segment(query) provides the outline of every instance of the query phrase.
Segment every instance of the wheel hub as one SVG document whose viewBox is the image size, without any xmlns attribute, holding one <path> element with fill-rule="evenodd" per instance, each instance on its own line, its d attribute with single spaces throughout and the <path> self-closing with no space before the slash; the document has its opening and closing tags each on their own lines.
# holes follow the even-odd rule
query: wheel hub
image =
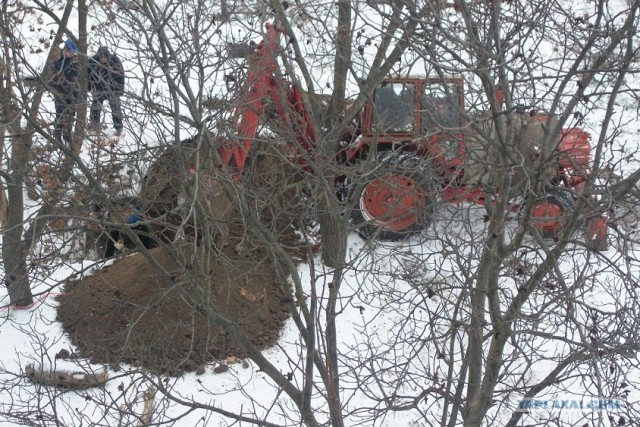
<svg viewBox="0 0 640 427">
<path fill-rule="evenodd" d="M 558 204 L 547 202 L 541 202 L 535 206 L 532 212 L 532 223 L 535 228 L 542 231 L 557 231 L 562 225 L 562 219 L 564 215 L 564 210 Z"/>
<path fill-rule="evenodd" d="M 409 228 L 418 221 L 426 202 L 426 196 L 423 191 L 412 178 L 400 175 L 391 175 L 378 178 L 366 184 L 360 199 L 360 207 L 365 219 L 372 222 L 377 227 L 381 227 L 395 231 L 399 231 Z"/>
</svg>

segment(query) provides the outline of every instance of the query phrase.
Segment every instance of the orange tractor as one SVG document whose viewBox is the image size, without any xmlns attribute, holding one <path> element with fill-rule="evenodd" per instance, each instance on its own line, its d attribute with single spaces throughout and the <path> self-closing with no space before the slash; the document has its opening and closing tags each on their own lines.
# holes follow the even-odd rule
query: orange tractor
<svg viewBox="0 0 640 427">
<path fill-rule="evenodd" d="M 393 78 L 383 81 L 373 94 L 371 102 L 365 106 L 359 117 L 359 130 L 345 147 L 342 158 L 346 163 L 370 154 L 372 145 L 376 145 L 379 161 L 387 166 L 371 174 L 356 197 L 351 219 L 361 234 L 368 236 L 378 233 L 382 238 L 395 239 L 420 230 L 430 221 L 435 199 L 450 203 L 469 202 L 481 204 L 492 203 L 492 198 L 501 191 L 498 181 L 501 174 L 507 174 L 509 185 L 506 191 L 513 200 L 507 208 L 520 213 L 528 198 L 534 198 L 530 224 L 546 238 L 555 238 L 569 219 L 590 175 L 590 135 L 577 127 L 560 129 L 556 138 L 549 136 L 558 125 L 557 119 L 543 114 L 516 114 L 512 117 L 514 133 L 510 141 L 505 138 L 506 114 L 495 117 L 480 113 L 473 117 L 465 113 L 464 79 L 457 78 Z M 592 215 L 585 223 L 587 245 L 592 248 L 606 248 L 607 224 L 603 215 Z M 590 196 L 586 202 L 590 208 L 596 201 Z"/>
<path fill-rule="evenodd" d="M 515 200 L 508 208 L 519 212 L 525 201 L 535 198 L 530 224 L 546 237 L 557 236 L 570 216 L 589 177 L 590 156 L 589 135 L 580 129 L 562 129 L 555 138 L 550 136 L 558 121 L 545 115 L 514 114 L 510 125 L 516 129 L 515 136 L 508 142 L 499 128 L 507 124 L 506 113 L 495 117 L 480 113 L 472 118 L 465 111 L 464 80 L 457 78 L 388 78 L 371 95 L 370 100 L 358 114 L 351 129 L 344 135 L 336 158 L 349 172 L 337 184 L 339 193 L 354 202 L 350 219 L 361 236 L 398 239 L 421 231 L 430 223 L 437 201 L 458 203 L 465 201 L 482 204 L 493 203 L 490 195 L 499 192 L 497 177 L 509 174 L 508 194 Z M 282 77 L 276 57 L 280 28 L 267 23 L 265 38 L 246 55 L 248 68 L 245 84 L 237 99 L 233 123 L 239 136 L 233 140 L 218 139 L 216 146 L 219 167 L 237 177 L 241 176 L 262 117 L 267 107 L 283 126 L 295 135 L 295 141 L 290 141 L 300 155 L 300 165 L 304 169 L 304 155 L 315 150 L 315 131 L 301 89 Z M 587 241 L 590 247 L 601 248 L 606 243 L 607 225 L 603 216 L 594 214 L 586 223 Z M 357 173 L 363 160 L 368 160 L 366 172 Z M 530 182 L 544 182 L 533 189 Z"/>
</svg>

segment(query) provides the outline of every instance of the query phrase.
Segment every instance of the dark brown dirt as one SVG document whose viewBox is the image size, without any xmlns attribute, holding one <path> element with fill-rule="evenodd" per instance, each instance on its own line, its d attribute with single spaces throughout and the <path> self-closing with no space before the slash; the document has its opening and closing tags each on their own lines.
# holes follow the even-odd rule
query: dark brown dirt
<svg viewBox="0 0 640 427">
<path fill-rule="evenodd" d="M 58 319 L 69 334 L 79 356 L 91 358 L 92 362 L 116 366 L 120 363 L 134 364 L 154 372 L 178 375 L 186 371 L 196 370 L 203 365 L 232 356 L 240 359 L 246 355 L 241 346 L 226 333 L 210 324 L 204 316 L 188 306 L 171 287 L 171 281 L 162 278 L 142 254 L 132 254 L 82 280 L 69 283 L 64 296 L 59 298 Z M 288 316 L 287 296 L 283 286 L 274 276 L 267 263 L 260 264 L 252 257 L 236 255 L 232 266 L 222 257 L 212 257 L 211 272 L 204 289 L 209 291 L 210 303 L 219 313 L 238 324 L 254 345 L 260 348 L 267 348 L 275 343 L 284 321 Z M 189 266 L 182 270 L 161 247 L 150 251 L 156 260 L 175 277 L 175 282 L 189 293 L 194 294 L 194 285 L 187 279 Z"/>
<path fill-rule="evenodd" d="M 84 279 L 68 283 L 58 309 L 58 318 L 71 339 L 77 356 L 89 358 L 93 362 L 116 366 L 121 363 L 132 364 L 153 372 L 176 375 L 189 371 L 200 371 L 205 364 L 231 357 L 241 358 L 246 356 L 245 351 L 228 333 L 212 325 L 202 314 L 186 304 L 177 289 L 184 291 L 230 320 L 236 322 L 255 347 L 266 349 L 274 344 L 289 313 L 291 295 L 286 286 L 275 274 L 269 248 L 261 245 L 244 227 L 240 211 L 236 210 L 229 228 L 235 232 L 221 244 L 215 244 L 221 251 L 205 255 L 201 253 L 204 245 L 199 245 L 197 257 L 192 255 L 194 243 L 172 248 L 173 256 L 160 247 L 149 251 L 172 278 L 163 278 L 141 253 L 130 255 Z M 295 171 L 280 153 L 261 154 L 253 166 L 244 171 L 247 188 L 253 189 L 247 206 L 266 206 L 256 215 L 293 256 L 298 256 L 302 246 L 293 232 L 295 223 L 300 221 L 300 210 L 309 203 L 280 188 L 295 188 Z M 203 260 L 211 263 L 205 267 Z"/>
<path fill-rule="evenodd" d="M 231 210 L 214 208 L 225 205 L 225 194 L 211 191 L 197 195 L 204 205 L 214 205 L 206 213 L 207 217 L 224 218 L 225 227 L 213 227 L 222 239 L 198 240 L 198 245 L 185 243 L 178 248 L 166 243 L 165 249 L 158 247 L 150 251 L 154 258 L 169 274 L 163 278 L 142 253 L 130 255 L 84 279 L 68 283 L 58 309 L 58 319 L 71 338 L 77 356 L 89 358 L 93 362 L 116 366 L 121 363 L 132 364 L 153 372 L 174 375 L 201 370 L 204 365 L 230 357 L 243 358 L 246 354 L 240 345 L 227 333 L 214 326 L 198 311 L 186 303 L 183 292 L 237 324 L 254 346 L 264 349 L 275 344 L 291 306 L 291 293 L 285 280 L 277 277 L 269 254 L 273 248 L 246 228 L 248 216 L 260 219 L 263 229 L 269 230 L 287 252 L 298 259 L 309 247 L 301 243 L 294 232 L 308 207 L 308 201 L 298 196 L 296 190 L 301 176 L 295 163 L 290 160 L 287 146 L 270 143 L 250 160 L 243 175 L 243 183 L 248 190 L 244 202 L 233 205 Z M 159 200 L 170 206 L 159 206 L 167 213 L 177 206 L 175 188 L 181 188 L 178 176 L 184 176 L 184 168 L 177 167 L 176 150 L 189 150 L 190 144 L 180 144 L 167 151 L 150 170 L 156 173 L 148 178 L 152 192 L 143 196 L 157 205 Z M 175 228 L 166 234 L 154 227 L 157 236 L 175 236 Z M 242 206 L 263 207 L 257 212 L 245 212 Z M 147 218 L 154 218 L 153 209 L 145 208 Z M 219 248 L 204 255 L 206 246 Z M 183 157 L 193 157 L 189 151 Z"/>
</svg>

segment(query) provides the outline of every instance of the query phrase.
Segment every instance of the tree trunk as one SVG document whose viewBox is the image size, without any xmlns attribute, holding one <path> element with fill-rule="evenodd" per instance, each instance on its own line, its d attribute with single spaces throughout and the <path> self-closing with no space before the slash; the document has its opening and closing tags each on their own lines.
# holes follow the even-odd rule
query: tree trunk
<svg viewBox="0 0 640 427">
<path fill-rule="evenodd" d="M 337 335 L 336 319 L 337 315 L 336 310 L 337 301 L 339 297 L 339 291 L 342 280 L 342 268 L 338 268 L 334 273 L 329 294 L 329 300 L 327 306 L 327 318 L 326 335 L 327 347 L 326 351 L 327 377 L 326 385 L 327 389 L 327 399 L 331 420 L 332 427 L 344 427 L 344 422 L 340 394 L 340 390 Z"/>
<path fill-rule="evenodd" d="M 27 306 L 33 303 L 33 296 L 31 292 L 27 268 L 25 244 L 22 238 L 24 227 L 24 210 L 23 189 L 24 175 L 27 164 L 27 155 L 23 137 L 16 134 L 14 129 L 11 160 L 12 170 L 7 186 L 9 203 L 8 208 L 8 227 L 5 232 L 2 248 L 2 252 L 5 269 L 5 284 L 8 290 L 11 304 L 17 306 Z"/>
<path fill-rule="evenodd" d="M 79 154 L 81 150 L 84 137 L 87 119 L 88 79 L 87 80 L 88 69 L 87 28 L 87 20 L 88 8 L 85 0 L 78 0 L 78 26 L 79 30 L 78 37 L 78 45 L 80 53 L 78 56 L 79 68 L 80 69 L 78 82 L 80 88 L 79 93 L 79 97 L 77 101 L 75 129 L 72 140 L 72 149 L 75 154 Z"/>
<path fill-rule="evenodd" d="M 10 122 L 14 115 L 19 115 L 19 112 L 15 112 L 12 107 L 12 95 L 6 86 L 10 75 L 5 61 L 0 56 L 0 96 L 1 108 L 0 113 L 2 120 Z M 4 228 L 7 224 L 7 199 L 4 185 L 0 183 L 0 228 Z M 6 157 L 5 147 L 7 128 L 1 125 L 0 130 L 0 159 L 4 160 Z M 5 10 L 3 10 L 3 17 L 5 13 Z"/>
<path fill-rule="evenodd" d="M 27 165 L 28 148 L 19 121 L 13 118 L 20 113 L 11 109 L 13 90 L 11 76 L 11 64 L 9 48 L 5 47 L 3 54 L 6 60 L 4 62 L 1 88 L 3 103 L 2 114 L 11 117 L 10 136 L 13 140 L 11 146 L 10 169 L 6 176 L 7 184 L 8 202 L 1 207 L 6 210 L 6 220 L 7 228 L 3 237 L 2 252 L 5 274 L 5 285 L 8 290 L 11 304 L 17 306 L 27 306 L 33 303 L 33 296 L 31 292 L 25 256 L 25 246 L 22 238 L 24 223 L 23 183 Z M 5 46 L 11 46 L 4 37 L 3 37 Z M 6 16 L 6 1 L 3 12 L 3 16 Z M 5 155 L 4 148 L 1 154 Z"/>
<path fill-rule="evenodd" d="M 0 229 L 4 228 L 7 225 L 8 221 L 7 214 L 8 216 L 7 208 L 8 210 L 8 203 L 5 188 L 1 186 L 0 191 Z"/>
<path fill-rule="evenodd" d="M 344 265 L 346 254 L 348 229 L 345 217 L 341 216 L 339 207 L 336 209 L 337 200 L 328 200 L 326 195 L 320 203 L 318 217 L 320 228 L 322 244 L 322 259 L 326 266 L 332 268 L 338 268 Z M 336 195 L 331 195 L 327 196 L 336 199 Z"/>
</svg>

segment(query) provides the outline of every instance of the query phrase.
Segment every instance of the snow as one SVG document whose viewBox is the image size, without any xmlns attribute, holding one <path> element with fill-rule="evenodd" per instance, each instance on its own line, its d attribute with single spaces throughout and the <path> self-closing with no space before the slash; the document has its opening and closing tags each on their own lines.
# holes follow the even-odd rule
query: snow
<svg viewBox="0 0 640 427">
<path fill-rule="evenodd" d="M 444 346 L 465 344 L 448 342 L 444 337 L 467 315 L 459 303 L 479 262 L 478 253 L 484 235 L 483 208 L 463 204 L 441 208 L 436 222 L 423 235 L 405 242 L 367 244 L 355 234 L 349 237 L 348 254 L 351 262 L 340 294 L 338 324 L 343 400 L 349 413 L 348 425 L 423 426 L 425 416 L 438 417 L 442 408 L 430 403 L 419 409 L 389 412 L 377 419 L 371 416 L 384 407 L 380 399 L 393 392 L 395 405 L 408 405 L 420 389 L 438 384 L 439 379 L 459 374 L 459 353 L 450 354 Z M 153 383 L 130 366 L 119 372 L 110 371 L 106 388 L 83 392 L 54 390 L 31 384 L 20 376 L 26 365 L 78 370 L 85 369 L 99 371 L 104 367 L 55 359 L 55 352 L 73 347 L 57 321 L 55 295 L 61 291 L 65 278 L 82 271 L 86 274 L 99 266 L 85 261 L 69 264 L 33 281 L 37 302 L 34 307 L 18 310 L 7 306 L 6 288 L 0 289 L 3 306 L 0 336 L 4 344 L 0 350 L 0 415 L 45 411 L 56 405 L 56 418 L 62 425 L 119 424 L 119 406 L 127 402 L 139 415 L 142 410 L 142 395 Z M 542 379 L 552 368 L 550 360 L 561 360 L 586 338 L 596 308 L 606 320 L 613 312 L 628 317 L 629 327 L 633 329 L 638 313 L 623 313 L 628 302 L 638 300 L 638 295 L 622 281 L 628 277 L 638 277 L 640 267 L 635 246 L 625 253 L 615 244 L 602 256 L 577 249 L 565 253 L 557 265 L 565 284 L 551 278 L 549 286 L 581 287 L 571 322 L 554 293 L 538 293 L 524 306 L 519 323 L 538 327 L 535 336 L 531 336 L 528 349 L 537 356 L 527 361 L 524 350 L 508 346 L 505 353 L 522 352 L 521 364 L 507 367 L 509 374 L 497 389 L 520 385 L 517 375 L 523 375 L 530 381 Z M 270 422 L 294 425 L 289 413 L 297 413 L 292 402 L 282 393 L 275 407 L 273 398 L 280 390 L 251 362 L 247 368 L 234 364 L 225 374 L 214 374 L 210 366 L 204 375 L 188 374 L 180 378 L 156 378 L 183 400 L 209 404 L 230 412 L 267 414 Z M 624 93 L 617 101 L 619 129 L 604 158 L 617 166 L 614 172 L 622 175 L 640 166 L 634 155 L 638 149 L 638 100 Z M 298 362 L 304 355 L 304 346 L 291 318 L 283 329 L 278 345 L 263 354 L 282 373 L 292 373 L 295 385 L 303 384 Z M 230 425 L 231 421 L 206 409 L 193 411 L 176 401 L 164 401 L 159 421 L 177 419 L 177 426 Z M 134 94 L 138 89 L 166 96 L 162 74 L 149 87 L 146 73 L 158 72 L 144 69 L 144 60 L 137 63 L 127 56 L 127 47 L 137 39 L 150 35 L 122 34 L 120 47 L 128 67 L 129 87 Z M 311 276 L 308 265 L 300 265 L 298 273 L 307 294 L 314 286 L 322 300 L 326 298 L 332 271 L 324 268 L 318 256 L 315 260 L 316 272 Z M 148 142 L 170 141 L 171 124 L 158 117 L 151 117 L 138 128 L 127 128 L 128 135 L 138 135 Z M 581 398 L 595 388 L 585 377 L 597 382 L 599 377 L 585 368 L 569 387 L 576 396 L 560 395 L 562 399 Z M 601 131 L 602 110 L 585 111 L 584 127 L 596 140 Z M 512 261 L 534 268 L 544 257 L 529 241 L 521 259 Z M 502 277 L 501 286 L 506 300 L 515 294 L 525 277 Z M 303 15 L 295 17 L 303 36 L 316 37 L 323 32 Z M 308 56 L 311 68 L 321 70 L 328 60 L 322 43 Z M 373 36 L 380 18 L 366 13 L 367 22 L 359 22 L 364 37 Z M 323 390 L 319 385 L 313 400 L 320 420 L 328 418 L 328 410 L 324 405 Z M 510 412 L 500 413 L 504 404 L 513 402 L 501 402 L 490 414 L 498 425 L 510 417 Z M 629 377 L 639 377 L 636 354 L 636 367 L 620 359 L 620 368 Z M 539 49 L 552 55 L 543 62 L 554 68 L 552 41 L 546 41 Z M 108 36 L 94 31 L 91 46 L 110 42 Z M 228 96 L 223 84 L 205 89 L 215 96 Z M 143 116 L 134 98 L 126 102 L 125 110 Z M 628 406 L 638 404 L 640 393 L 633 389 L 626 398 Z M 573 5 L 576 16 L 590 9 L 589 2 Z M 33 215 L 40 206 L 29 200 L 25 216 Z M 43 54 L 30 56 L 34 70 L 38 70 Z M 640 81 L 633 75 L 627 81 L 628 88 L 637 88 Z M 239 30 L 238 41 L 246 41 L 253 33 Z M 610 8 L 623 9 L 624 1 L 610 2 Z M 567 411 L 562 413 L 569 422 L 577 414 Z M 31 421 L 43 425 L 54 425 L 53 420 Z M 367 56 L 354 68 L 364 70 Z M 552 388 L 544 396 L 556 398 Z M 13 426 L 14 422 L 0 422 L 1 426 Z M 110 402 L 107 408 L 93 402 Z M 323 321 L 324 312 L 318 312 L 318 321 Z M 136 423 L 131 417 L 123 425 Z M 215 71 L 223 74 L 229 70 L 222 68 Z M 259 23 L 246 22 L 255 29 Z M 131 138 L 125 135 L 124 148 Z M 157 46 L 157 38 L 148 42 Z"/>
</svg>

